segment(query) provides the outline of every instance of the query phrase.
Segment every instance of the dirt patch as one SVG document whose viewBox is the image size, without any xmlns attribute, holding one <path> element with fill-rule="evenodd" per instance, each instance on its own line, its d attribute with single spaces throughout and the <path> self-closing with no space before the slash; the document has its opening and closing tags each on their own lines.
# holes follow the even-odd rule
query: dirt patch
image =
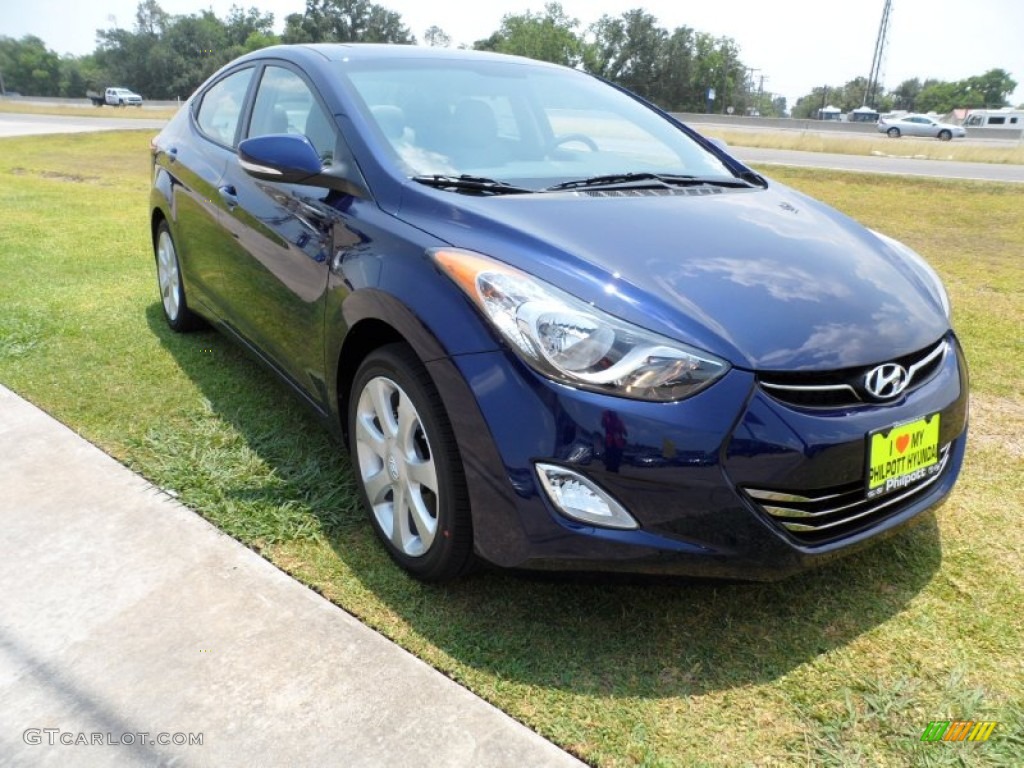
<svg viewBox="0 0 1024 768">
<path fill-rule="evenodd" d="M 10 172 L 15 175 L 27 175 L 76 183 L 95 183 L 101 181 L 100 177 L 92 176 L 85 176 L 77 174 L 69 174 L 56 171 L 27 169 L 19 167 L 14 167 Z"/>
<path fill-rule="evenodd" d="M 1024 403 L 1016 399 L 989 395 L 971 395 L 971 401 L 969 441 L 979 447 L 997 449 L 1010 458 L 1024 460 Z"/>
</svg>

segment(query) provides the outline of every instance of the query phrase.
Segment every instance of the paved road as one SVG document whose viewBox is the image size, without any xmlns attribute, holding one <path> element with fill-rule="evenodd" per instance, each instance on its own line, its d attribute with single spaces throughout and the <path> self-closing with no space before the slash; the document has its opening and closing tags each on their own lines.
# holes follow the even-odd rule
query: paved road
<svg viewBox="0 0 1024 768">
<path fill-rule="evenodd" d="M 859 172 L 1024 183 L 1024 165 L 1005 165 L 929 160 L 917 160 L 909 158 L 845 155 L 739 147 L 735 146 L 729 149 L 744 162 L 760 165 L 774 164 Z M 9 114 L 3 113 L 0 117 L 0 137 L 7 136 L 83 132 L 99 130 L 132 129 L 159 130 L 165 124 L 165 120 L 94 117 L 75 117 Z"/>
<path fill-rule="evenodd" d="M 889 157 L 833 154 L 730 146 L 729 151 L 744 162 L 756 165 L 785 165 L 846 171 L 959 179 L 1024 183 L 1024 165 L 991 164 Z"/>
<path fill-rule="evenodd" d="M 689 126 L 703 133 L 714 133 L 720 131 L 735 133 L 760 134 L 768 133 L 797 134 L 828 139 L 850 139 L 859 141 L 878 140 L 885 142 L 892 141 L 894 146 L 900 146 L 903 150 L 918 143 L 934 143 L 936 139 L 904 136 L 897 143 L 877 131 L 874 124 L 856 126 L 856 124 L 842 123 L 827 130 L 803 127 L 807 121 L 796 121 L 798 125 L 783 127 L 772 125 L 748 125 L 729 123 L 720 123 L 713 120 L 693 120 L 692 116 L 688 119 L 683 119 Z M 974 129 L 967 137 L 955 139 L 954 146 L 974 146 L 978 147 L 1015 148 L 1021 144 L 1017 131 L 993 129 L 985 129 L 987 133 L 983 136 L 977 136 L 978 129 Z"/>
<path fill-rule="evenodd" d="M 1 113 L 0 118 L 0 137 L 65 133 L 77 133 L 95 131 L 136 129 L 159 130 L 167 123 L 164 119 L 135 119 L 108 117 L 80 117 Z"/>
</svg>

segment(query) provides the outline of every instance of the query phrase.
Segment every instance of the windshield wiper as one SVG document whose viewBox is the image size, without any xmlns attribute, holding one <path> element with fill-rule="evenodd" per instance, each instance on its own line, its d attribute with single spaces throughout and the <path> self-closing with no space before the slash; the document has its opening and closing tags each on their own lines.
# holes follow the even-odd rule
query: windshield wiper
<svg viewBox="0 0 1024 768">
<path fill-rule="evenodd" d="M 436 174 L 412 176 L 412 180 L 432 187 L 462 191 L 469 191 L 490 194 L 518 194 L 533 193 L 537 190 L 517 186 L 498 180 L 465 174 L 459 176 Z"/>
<path fill-rule="evenodd" d="M 687 175 L 663 174 L 648 172 L 609 174 L 567 181 L 546 188 L 542 191 L 555 191 L 582 188 L 599 187 L 629 187 L 657 185 L 662 187 L 707 185 L 736 188 L 748 188 L 754 186 L 750 181 L 737 178 L 709 177 L 700 177 Z"/>
</svg>

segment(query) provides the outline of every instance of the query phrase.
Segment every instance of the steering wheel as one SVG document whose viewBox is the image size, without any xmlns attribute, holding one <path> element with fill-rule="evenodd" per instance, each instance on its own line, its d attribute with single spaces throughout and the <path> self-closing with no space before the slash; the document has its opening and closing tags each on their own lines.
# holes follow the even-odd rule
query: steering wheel
<svg viewBox="0 0 1024 768">
<path fill-rule="evenodd" d="M 564 144 L 572 142 L 579 142 L 586 146 L 590 151 L 595 152 L 599 151 L 599 147 L 594 140 L 585 134 L 579 133 L 568 133 L 570 134 L 559 135 L 554 137 L 551 143 L 551 149 L 555 149 Z"/>
</svg>

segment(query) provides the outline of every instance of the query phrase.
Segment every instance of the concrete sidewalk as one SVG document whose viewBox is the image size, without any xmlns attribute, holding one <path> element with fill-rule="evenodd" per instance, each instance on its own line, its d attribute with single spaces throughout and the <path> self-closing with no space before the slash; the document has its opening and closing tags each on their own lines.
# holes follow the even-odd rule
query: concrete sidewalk
<svg viewBox="0 0 1024 768">
<path fill-rule="evenodd" d="M 580 766 L 576 760 L 363 625 L 219 531 L 25 401 L 0 388 L 0 766 L 151 766 Z M 199 733 L 203 744 L 179 743 Z"/>
</svg>

